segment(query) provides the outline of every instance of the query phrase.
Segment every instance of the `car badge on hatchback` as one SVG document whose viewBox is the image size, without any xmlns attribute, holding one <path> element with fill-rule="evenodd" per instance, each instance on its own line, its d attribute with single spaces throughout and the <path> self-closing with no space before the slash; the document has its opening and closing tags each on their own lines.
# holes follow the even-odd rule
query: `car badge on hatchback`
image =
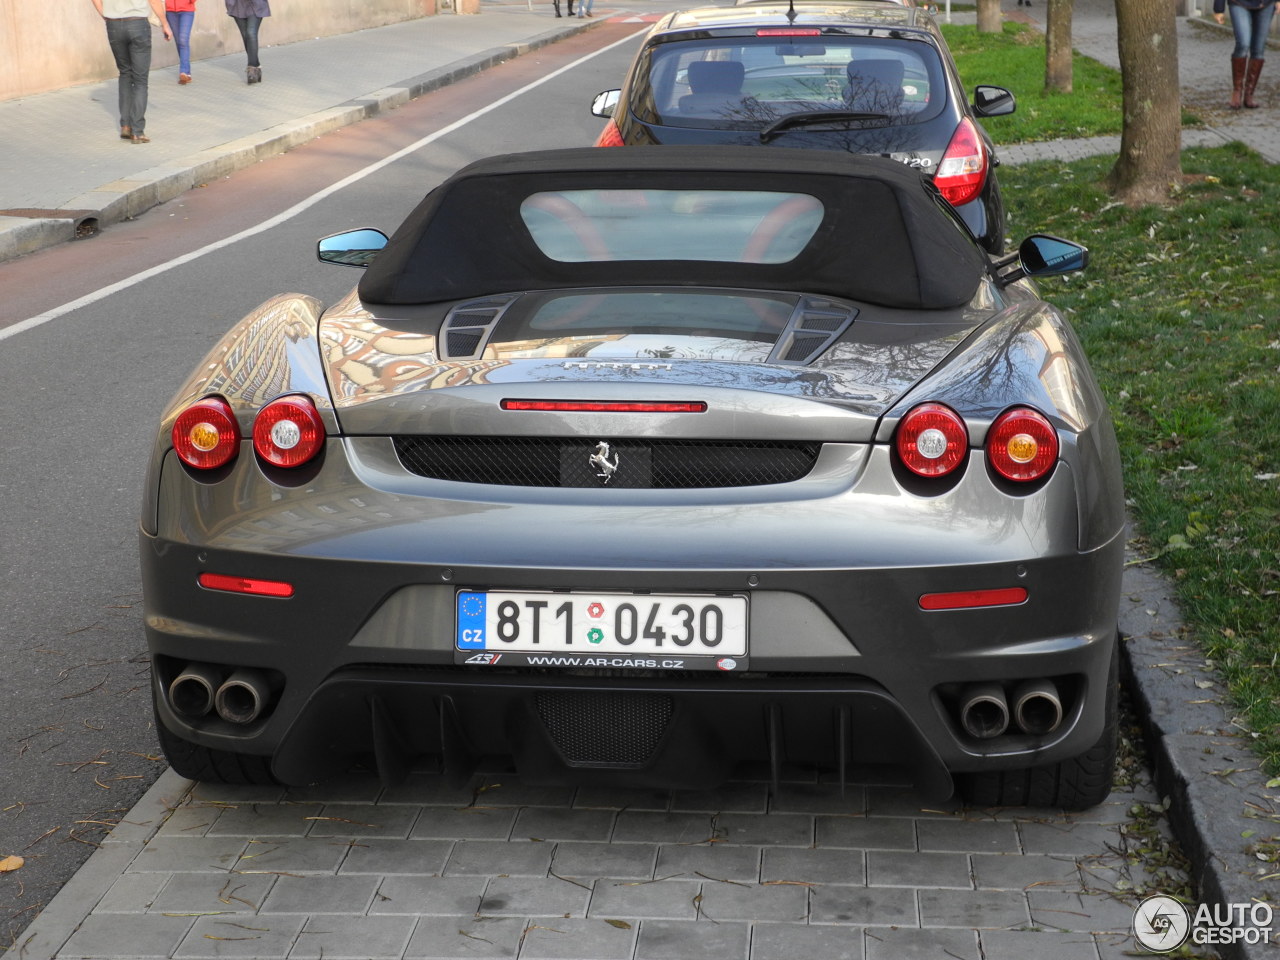
<svg viewBox="0 0 1280 960">
<path fill-rule="evenodd" d="M 672 363 L 644 362 L 584 361 L 567 361 L 562 364 L 562 369 L 591 370 L 666 371 L 672 370 Z"/>
<path fill-rule="evenodd" d="M 595 452 L 589 457 L 589 465 L 598 470 L 596 475 L 606 485 L 610 482 L 619 465 L 619 457 L 618 453 L 612 453 L 612 460 L 610 460 L 611 452 L 610 444 L 601 440 L 596 446 Z"/>
</svg>

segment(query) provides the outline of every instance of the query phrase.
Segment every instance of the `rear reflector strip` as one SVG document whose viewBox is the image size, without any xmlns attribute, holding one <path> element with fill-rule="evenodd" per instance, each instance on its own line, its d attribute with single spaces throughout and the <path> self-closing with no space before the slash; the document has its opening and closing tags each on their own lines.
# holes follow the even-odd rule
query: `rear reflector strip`
<svg viewBox="0 0 1280 960">
<path fill-rule="evenodd" d="M 1026 589 L 1019 587 L 930 594 L 922 595 L 919 599 L 920 608 L 926 610 L 944 610 L 1019 604 L 1026 601 L 1028 594 Z"/>
<path fill-rule="evenodd" d="M 706 411 L 707 403 L 698 401 L 690 402 L 636 402 L 580 401 L 505 399 L 501 401 L 501 409 L 516 411 L 589 412 L 656 413 L 701 413 Z"/>
<path fill-rule="evenodd" d="M 211 573 L 202 573 L 197 576 L 199 585 L 208 589 L 262 596 L 281 598 L 287 598 L 293 596 L 294 588 L 290 583 Z"/>
</svg>

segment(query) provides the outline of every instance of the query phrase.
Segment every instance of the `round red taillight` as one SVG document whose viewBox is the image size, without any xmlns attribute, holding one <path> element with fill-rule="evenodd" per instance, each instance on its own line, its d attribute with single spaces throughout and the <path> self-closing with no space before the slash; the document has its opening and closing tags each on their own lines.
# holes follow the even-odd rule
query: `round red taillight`
<svg viewBox="0 0 1280 960">
<path fill-rule="evenodd" d="M 921 477 L 939 477 L 951 473 L 963 463 L 968 447 L 968 433 L 964 421 L 956 412 L 940 403 L 925 403 L 910 410 L 898 425 L 895 437 L 896 450 L 903 466 Z"/>
<path fill-rule="evenodd" d="M 305 396 L 286 396 L 273 401 L 261 410 L 254 421 L 253 434 L 254 449 L 262 459 L 275 466 L 289 468 L 307 463 L 322 449 L 326 434 L 322 420 L 312 401 Z"/>
<path fill-rule="evenodd" d="M 171 430 L 171 441 L 177 456 L 190 467 L 203 470 L 216 469 L 231 461 L 238 453 L 241 437 L 238 423 L 228 403 L 217 397 L 207 397 L 187 408 L 178 415 Z"/>
<path fill-rule="evenodd" d="M 1059 445 L 1056 432 L 1046 417 L 1034 410 L 1027 408 L 1013 408 L 1001 414 L 995 421 L 989 431 L 986 446 L 989 461 L 998 474 L 1010 480 L 1025 482 L 1037 480 L 1049 473 L 1057 461 Z"/>
</svg>

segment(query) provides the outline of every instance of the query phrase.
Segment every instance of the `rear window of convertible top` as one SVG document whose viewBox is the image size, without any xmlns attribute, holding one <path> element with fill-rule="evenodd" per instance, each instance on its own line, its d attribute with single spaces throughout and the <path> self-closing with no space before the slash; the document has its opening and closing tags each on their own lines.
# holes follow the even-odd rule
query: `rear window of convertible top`
<svg viewBox="0 0 1280 960">
<path fill-rule="evenodd" d="M 673 190 L 651 189 L 619 190 L 585 189 L 535 193 L 521 202 L 520 215 L 538 249 L 552 260 L 569 263 L 665 260 L 776 264 L 792 261 L 812 239 L 823 218 L 823 204 L 813 196 L 790 192 L 718 190 Z"/>
</svg>

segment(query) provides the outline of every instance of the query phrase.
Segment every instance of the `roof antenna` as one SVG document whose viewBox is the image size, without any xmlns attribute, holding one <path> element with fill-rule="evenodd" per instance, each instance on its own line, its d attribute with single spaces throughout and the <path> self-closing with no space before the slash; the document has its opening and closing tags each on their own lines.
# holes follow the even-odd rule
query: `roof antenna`
<svg viewBox="0 0 1280 960">
<path fill-rule="evenodd" d="M 789 0 L 789 9 L 787 15 L 789 23 L 793 25 L 797 16 L 794 4 L 794 0 Z"/>
</svg>

